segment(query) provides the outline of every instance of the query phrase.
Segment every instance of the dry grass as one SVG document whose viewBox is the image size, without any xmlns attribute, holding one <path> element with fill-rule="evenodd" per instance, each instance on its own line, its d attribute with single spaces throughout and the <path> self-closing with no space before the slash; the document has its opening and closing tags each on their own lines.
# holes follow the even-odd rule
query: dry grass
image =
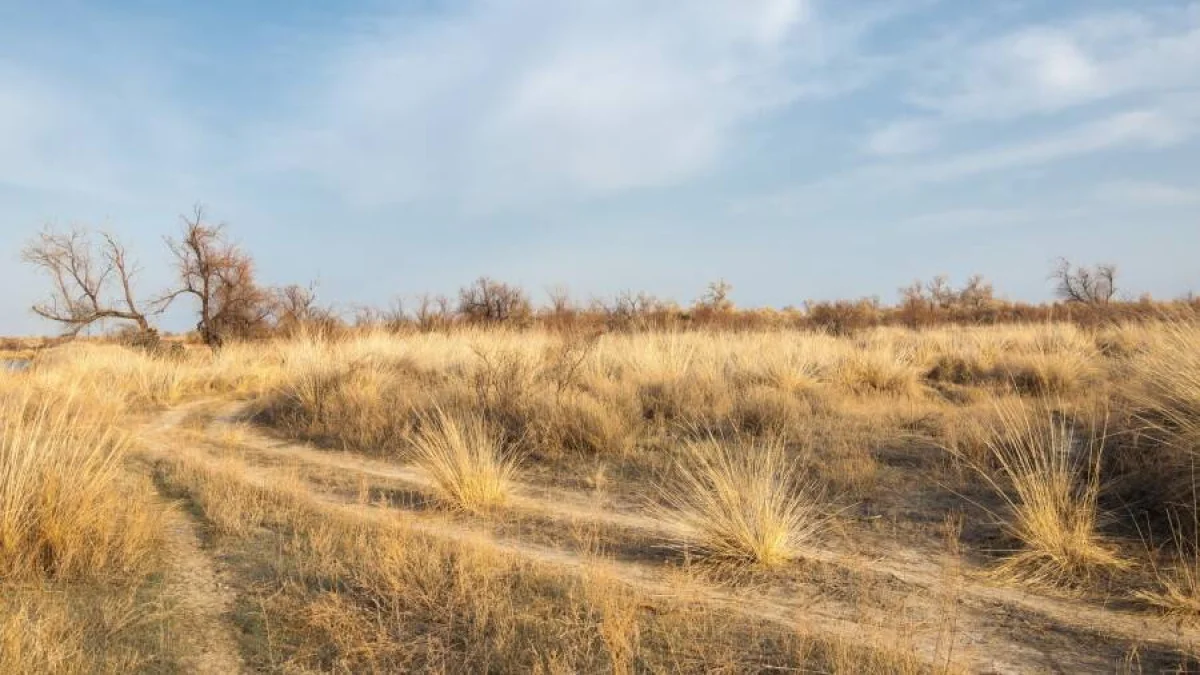
<svg viewBox="0 0 1200 675">
<path fill-rule="evenodd" d="M 247 515 L 241 527 L 223 530 L 217 549 L 246 562 L 273 591 L 241 609 L 248 665 L 263 670 L 341 672 L 660 672 L 801 670 L 846 673 L 922 673 L 921 659 L 902 645 L 853 644 L 801 636 L 784 626 L 743 618 L 689 600 L 685 585 L 668 599 L 645 593 L 607 570 L 602 559 L 578 570 L 511 555 L 480 543 L 445 541 L 410 528 L 402 518 L 366 518 L 346 508 L 333 507 L 286 487 L 280 491 L 231 459 L 175 457 L 161 464 L 163 480 L 181 495 L 220 494 Z M 205 518 L 226 519 L 225 507 L 203 497 L 194 502 Z M 277 505 L 268 511 L 254 508 L 265 501 Z"/>
<path fill-rule="evenodd" d="M 0 579 L 80 579 L 110 578 L 146 570 L 155 552 L 160 522 L 152 508 L 129 508 L 149 502 L 148 496 L 122 479 L 122 460 L 128 446 L 127 438 L 114 427 L 113 411 L 98 402 L 44 393 L 29 386 L 0 394 Z"/>
<path fill-rule="evenodd" d="M 1179 323 L 1169 325 L 1155 335 L 1153 345 L 1136 354 L 1131 362 L 1130 396 L 1140 407 L 1139 416 L 1147 426 L 1164 435 L 1168 443 L 1184 456 L 1194 458 L 1200 451 L 1200 326 Z"/>
<path fill-rule="evenodd" d="M 1165 566 L 1159 564 L 1153 552 L 1149 557 L 1154 580 L 1152 587 L 1135 591 L 1134 597 L 1169 614 L 1188 617 L 1200 616 L 1200 549 L 1194 533 L 1198 531 L 1197 524 L 1193 521 L 1187 529 L 1176 522 L 1171 526 L 1172 534 L 1171 544 L 1174 551 L 1173 559 Z M 1191 513 L 1196 514 L 1194 505 Z"/>
<path fill-rule="evenodd" d="M 1100 482 L 1100 445 L 1079 432 L 1074 423 L 1047 409 L 1034 413 L 1024 406 L 1009 406 L 999 410 L 1000 423 L 988 445 L 992 458 L 999 470 L 999 476 L 980 466 L 979 473 L 1008 506 L 1007 514 L 1002 516 L 1006 532 L 1022 543 L 1022 548 L 1007 559 L 996 571 L 998 575 L 1024 581 L 1057 585 L 1086 581 L 1098 571 L 1124 568 L 1126 564 L 1098 533 Z"/>
<path fill-rule="evenodd" d="M 1170 480 L 1172 489 L 1138 507 L 1192 514 L 1176 502 L 1196 489 L 1186 472 L 1200 443 L 1200 332 L 1187 325 L 1083 330 L 1066 325 L 908 331 L 892 327 L 841 337 L 790 332 L 606 334 L 595 338 L 477 329 L 416 335 L 350 334 L 336 341 L 306 337 L 158 358 L 111 345 L 79 344 L 43 351 L 32 369 L 0 379 L 0 628 L 0 671 L 88 671 L 171 668 L 169 647 L 135 643 L 146 629 L 121 622 L 121 608 L 143 613 L 155 600 L 132 592 L 156 569 L 156 503 L 129 475 L 123 426 L 162 408 L 202 397 L 247 398 L 277 433 L 420 467 L 455 514 L 389 511 L 410 495 L 402 485 L 363 487 L 359 506 L 334 507 L 312 490 L 354 501 L 352 477 L 301 480 L 273 465 L 252 465 L 212 449 L 159 461 L 160 486 L 188 500 L 237 582 L 241 644 L 252 668 L 271 671 L 634 672 L 809 670 L 824 672 L 928 672 L 930 664 L 902 645 L 877 645 L 865 651 L 838 640 L 819 640 L 691 598 L 684 583 L 666 599 L 595 565 L 563 566 L 478 542 L 434 536 L 416 522 L 493 524 L 557 490 L 576 490 L 571 507 L 637 520 L 637 506 L 656 494 L 677 535 L 612 526 L 600 540 L 625 564 L 688 570 L 691 552 L 738 568 L 739 575 L 698 575 L 703 583 L 794 579 L 806 550 L 847 549 L 867 557 L 908 549 L 900 564 L 919 565 L 933 526 L 951 513 L 992 511 L 1019 546 L 994 572 L 1007 580 L 1069 586 L 1083 594 L 1114 591 L 1181 615 L 1200 612 L 1200 568 L 1186 527 L 1154 554 L 1175 561 L 1160 568 L 1140 559 L 1119 538 L 1134 527 L 1121 512 L 1099 533 L 1101 498 L 1112 498 L 1110 479 Z M 1094 401 L 1109 402 L 1137 426 L 1125 439 L 1091 438 L 1083 411 Z M 69 582 L 72 598 L 98 586 L 110 618 L 72 619 L 75 607 L 53 601 Z M 527 515 L 503 535 L 563 547 L 562 532 Z M 963 540 L 969 556 L 981 553 L 994 530 L 968 516 Z M 31 581 L 53 590 L 11 593 Z M 106 630 L 121 647 L 95 647 Z M 937 447 L 952 447 L 960 462 L 949 461 Z M 180 445 L 201 447 L 180 431 Z"/>
<path fill-rule="evenodd" d="M 516 472 L 516 457 L 504 449 L 503 442 L 480 416 L 457 418 L 439 410 L 436 415 L 427 419 L 414 438 L 412 456 L 414 463 L 429 474 L 441 500 L 453 507 L 469 511 L 484 511 L 504 503 L 508 498 L 511 481 Z"/>
<path fill-rule="evenodd" d="M 0 598 L 0 673 L 119 674 L 134 672 L 171 672 L 176 665 L 172 661 L 172 651 L 162 641 L 168 639 L 162 608 L 156 606 L 138 589 L 102 589 L 71 586 L 52 592 L 25 589 L 7 590 Z"/>
<path fill-rule="evenodd" d="M 770 566 L 780 565 L 799 556 L 805 544 L 814 538 L 828 521 L 828 516 L 822 512 L 821 490 L 814 483 L 802 476 L 777 439 L 755 443 L 709 441 L 689 443 L 684 456 L 678 461 L 675 479 L 659 488 L 660 498 L 667 508 L 665 516 L 678 524 L 681 531 L 689 534 L 678 544 L 697 548 L 705 555 L 716 560 Z"/>
</svg>

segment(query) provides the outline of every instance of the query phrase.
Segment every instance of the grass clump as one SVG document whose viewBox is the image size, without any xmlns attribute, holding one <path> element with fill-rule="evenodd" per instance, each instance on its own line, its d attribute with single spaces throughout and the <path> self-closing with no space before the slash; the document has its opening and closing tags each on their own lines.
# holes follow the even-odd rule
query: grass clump
<svg viewBox="0 0 1200 675">
<path fill-rule="evenodd" d="M 440 410 L 428 418 L 413 438 L 413 461 L 429 474 L 440 499 L 452 507 L 470 511 L 481 511 L 503 504 L 509 495 L 511 481 L 516 472 L 517 460 L 511 453 L 506 453 L 501 438 L 491 430 L 484 419 L 477 415 L 452 416 Z"/>
<path fill-rule="evenodd" d="M 996 473 L 975 465 L 983 479 L 1003 499 L 1008 513 L 1000 516 L 1005 530 L 1023 545 L 996 570 L 997 575 L 1015 580 L 1056 585 L 1084 581 L 1098 571 L 1124 568 L 1125 563 L 1098 533 L 1100 482 L 1100 446 L 1094 440 L 1082 438 L 1070 420 L 1048 412 L 1046 421 L 1036 418 L 1023 405 L 998 408 L 998 425 L 986 446 Z"/>
<path fill-rule="evenodd" d="M 53 395 L 28 386 L 0 394 L 0 579 L 108 579 L 145 569 L 157 546 L 158 512 L 138 500 L 149 498 L 126 483 L 121 463 L 128 446 L 127 438 L 115 429 L 111 415 L 99 401 L 83 402 L 66 395 Z"/>
<path fill-rule="evenodd" d="M 1134 593 L 1135 598 L 1170 615 L 1183 616 L 1200 616 L 1200 543 L 1197 539 L 1198 526 L 1194 503 L 1191 507 L 1194 521 L 1186 529 L 1178 519 L 1172 518 L 1170 523 L 1175 554 L 1167 567 L 1160 567 L 1153 554 L 1151 558 L 1151 569 L 1154 579 L 1153 588 L 1139 590 Z"/>
<path fill-rule="evenodd" d="M 681 533 L 689 533 L 683 544 L 697 547 L 707 556 L 715 560 L 769 566 L 780 565 L 798 557 L 804 544 L 820 532 L 829 520 L 821 508 L 821 491 L 813 482 L 805 480 L 778 440 L 722 442 L 711 438 L 703 441 L 688 443 L 686 455 L 677 462 L 676 480 L 659 488 L 669 518 L 678 524 Z"/>
</svg>

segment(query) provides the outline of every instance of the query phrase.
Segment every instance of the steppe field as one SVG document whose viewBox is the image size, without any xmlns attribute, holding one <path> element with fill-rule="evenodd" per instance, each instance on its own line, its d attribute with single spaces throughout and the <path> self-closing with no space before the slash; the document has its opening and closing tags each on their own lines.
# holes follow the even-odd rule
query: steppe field
<svg viewBox="0 0 1200 675">
<path fill-rule="evenodd" d="M 441 332 L 360 331 L 154 352 L 83 340 L 38 350 L 29 368 L 0 373 L 0 672 L 537 672 L 766 672 L 867 673 L 1195 672 L 1200 665 L 1200 543 L 1196 459 L 1200 444 L 1200 328 L 1174 319 L 1086 328 L 1052 322 L 988 327 L 874 328 L 842 336 L 799 330 L 606 332 L 464 328 Z"/>
</svg>

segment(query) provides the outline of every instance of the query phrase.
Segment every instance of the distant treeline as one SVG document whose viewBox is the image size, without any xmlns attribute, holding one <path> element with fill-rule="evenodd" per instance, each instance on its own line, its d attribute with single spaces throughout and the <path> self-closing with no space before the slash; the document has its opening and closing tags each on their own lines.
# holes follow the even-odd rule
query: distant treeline
<svg viewBox="0 0 1200 675">
<path fill-rule="evenodd" d="M 895 305 L 886 305 L 877 298 L 806 302 L 802 306 L 777 309 L 740 309 L 733 304 L 731 285 L 723 280 L 712 283 L 690 307 L 645 293 L 625 292 L 610 298 L 578 302 L 561 289 L 549 292 L 549 301 L 537 307 L 523 288 L 483 276 L 460 290 L 456 297 L 423 295 L 407 303 L 396 301 L 387 309 L 361 308 L 346 314 L 319 302 L 313 285 L 264 286 L 258 283 L 252 255 L 228 239 L 226 226 L 209 222 L 199 206 L 183 220 L 179 236 L 167 239 L 165 252 L 177 276 L 171 286 L 150 294 L 137 286 L 138 263 L 128 257 L 125 247 L 109 233 L 95 236 L 83 228 L 61 233 L 48 229 L 29 242 L 23 252 L 23 260 L 41 271 L 50 281 L 47 296 L 31 310 L 61 327 L 64 337 L 74 337 L 87 329 L 120 326 L 116 337 L 147 349 L 161 348 L 154 320 L 176 301 L 188 302 L 195 311 L 194 337 L 215 349 L 227 342 L 302 332 L 329 335 L 368 327 L 398 331 L 434 331 L 481 325 L 591 331 L 808 329 L 846 334 L 870 327 L 891 325 L 921 328 L 950 324 L 987 324 L 1062 321 L 1086 325 L 1194 316 L 1200 308 L 1200 298 L 1189 296 L 1175 301 L 1127 300 L 1118 292 L 1116 265 L 1077 266 L 1060 258 L 1048 274 L 1058 301 L 1033 305 L 996 298 L 991 284 L 975 275 L 956 288 L 945 275 L 903 287 Z"/>
</svg>

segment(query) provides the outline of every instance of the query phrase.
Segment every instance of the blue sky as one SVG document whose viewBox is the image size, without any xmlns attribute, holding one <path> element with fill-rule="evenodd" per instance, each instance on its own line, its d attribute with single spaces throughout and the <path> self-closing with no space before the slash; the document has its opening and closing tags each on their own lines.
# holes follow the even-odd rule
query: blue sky
<svg viewBox="0 0 1200 675">
<path fill-rule="evenodd" d="M 534 293 L 561 283 L 582 298 L 636 288 L 690 303 L 713 278 L 727 278 L 740 305 L 798 305 L 806 299 L 877 295 L 888 301 L 912 278 L 983 273 L 1009 298 L 1045 299 L 1051 258 L 1117 262 L 1126 290 L 1171 297 L 1200 287 L 1200 5 L 1195 2 L 698 0 L 463 0 L 408 2 L 0 1 L 0 251 L 0 333 L 47 331 L 27 310 L 45 286 L 18 262 L 19 247 L 44 224 L 82 224 L 118 233 L 140 259 L 145 295 L 169 282 L 160 240 L 178 229 L 178 216 L 200 201 L 256 256 L 265 283 L 318 281 L 321 297 L 344 308 L 427 291 L 450 292 L 481 273 L 520 283 Z"/>
</svg>

